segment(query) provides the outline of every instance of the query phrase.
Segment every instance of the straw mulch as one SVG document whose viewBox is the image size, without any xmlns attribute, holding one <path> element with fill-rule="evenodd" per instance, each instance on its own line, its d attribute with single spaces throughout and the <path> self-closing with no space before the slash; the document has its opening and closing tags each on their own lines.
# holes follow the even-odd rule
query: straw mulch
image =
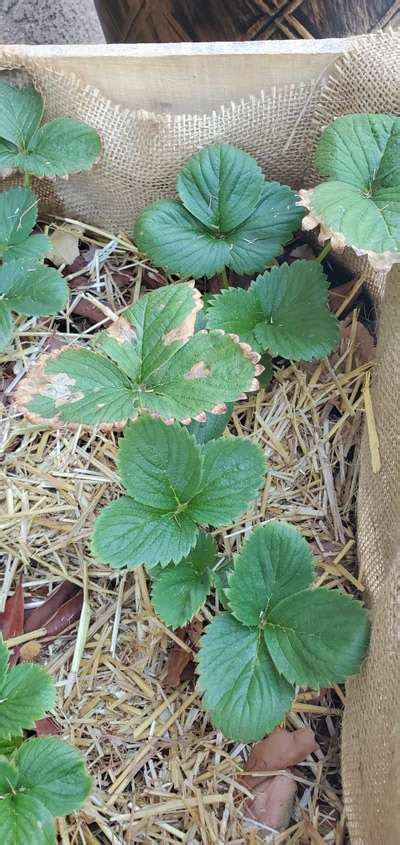
<svg viewBox="0 0 400 845">
<path fill-rule="evenodd" d="M 74 290 L 64 321 L 19 318 L 12 362 L 4 388 L 5 406 L 1 479 L 1 548 L 4 554 L 0 582 L 0 611 L 23 573 L 27 606 L 38 604 L 37 589 L 50 590 L 65 578 L 83 587 L 86 596 L 82 624 L 42 647 L 41 658 L 56 680 L 58 693 L 56 719 L 66 737 L 84 752 L 94 783 L 92 799 L 83 812 L 58 824 L 61 843 L 129 845 L 133 843 L 252 843 L 268 842 L 341 845 L 347 840 L 340 787 L 340 717 L 345 697 L 343 688 L 300 694 L 285 724 L 290 729 L 309 725 L 316 733 L 318 750 L 293 771 L 299 787 L 290 828 L 272 838 L 272 832 L 245 821 L 244 805 L 248 792 L 237 779 L 249 750 L 245 746 L 228 741 L 212 727 L 191 679 L 172 691 L 166 685 L 167 657 L 177 638 L 153 614 L 149 593 L 149 584 L 143 569 L 121 574 L 100 565 L 89 556 L 88 543 L 95 514 L 101 506 L 120 493 L 115 462 L 117 436 L 112 434 L 53 431 L 26 422 L 12 408 L 12 394 L 22 374 L 60 328 L 66 340 L 89 336 L 100 328 L 73 316 L 77 297 L 100 303 L 105 318 L 139 296 L 146 283 L 146 266 L 125 237 L 110 245 L 108 260 L 94 261 L 81 288 Z M 362 573 L 358 573 L 354 532 L 360 437 L 370 365 L 358 361 L 355 349 L 356 312 L 350 337 L 330 359 L 307 365 L 282 365 L 270 386 L 236 406 L 227 436 L 249 437 L 264 449 L 270 468 L 260 498 L 242 520 L 216 533 L 223 555 L 237 551 L 251 527 L 277 517 L 296 525 L 312 544 L 317 560 L 318 583 L 358 593 L 363 592 Z M 116 269 L 132 277 L 132 284 L 123 291 L 113 281 Z M 86 231 L 85 242 L 104 246 L 108 239 L 95 230 Z M 212 601 L 200 616 L 205 623 L 212 616 Z"/>
</svg>

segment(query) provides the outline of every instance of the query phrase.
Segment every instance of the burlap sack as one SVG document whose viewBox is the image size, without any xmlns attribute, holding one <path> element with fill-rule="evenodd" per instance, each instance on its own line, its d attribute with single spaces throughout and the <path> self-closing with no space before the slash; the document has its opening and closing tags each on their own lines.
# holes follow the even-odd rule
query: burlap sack
<svg viewBox="0 0 400 845">
<path fill-rule="evenodd" d="M 351 112 L 400 112 L 400 35 L 365 37 L 332 71 L 332 77 L 324 88 L 318 81 L 288 88 L 223 108 L 208 115 L 160 115 L 123 110 L 103 98 L 99 92 L 44 65 L 4 52 L 0 55 L 0 66 L 7 74 L 14 67 L 21 79 L 32 77 L 45 96 L 47 119 L 64 114 L 80 118 L 97 128 L 103 138 L 102 160 L 90 173 L 36 185 L 44 206 L 113 231 L 131 232 L 135 215 L 148 203 L 160 197 L 174 195 L 176 172 L 189 155 L 203 145 L 222 140 L 237 144 L 257 157 L 268 178 L 281 180 L 296 188 L 313 184 L 312 152 L 322 127 L 341 114 Z M 400 545 L 400 433 L 398 416 L 400 409 L 400 272 L 395 272 L 388 278 L 381 314 L 377 364 L 372 387 L 373 404 L 380 444 L 381 472 L 372 474 L 368 437 L 364 432 L 359 499 L 359 556 L 373 622 L 371 652 L 360 677 L 348 684 L 343 733 L 343 770 L 345 802 L 353 845 L 394 845 L 400 841 L 399 777 L 400 753 L 399 723 L 395 706 L 399 689 L 400 669 L 397 646 Z M 384 278 L 367 270 L 366 279 L 377 301 L 382 298 Z M 345 258 L 357 273 L 366 272 L 366 263 L 349 253 Z"/>
</svg>

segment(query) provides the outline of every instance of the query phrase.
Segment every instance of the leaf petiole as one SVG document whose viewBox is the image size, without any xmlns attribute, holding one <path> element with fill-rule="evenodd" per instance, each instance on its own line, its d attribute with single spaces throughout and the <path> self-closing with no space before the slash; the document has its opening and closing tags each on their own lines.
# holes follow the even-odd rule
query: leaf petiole
<svg viewBox="0 0 400 845">
<path fill-rule="evenodd" d="M 224 267 L 221 272 L 220 275 L 222 283 L 222 288 L 225 289 L 229 289 L 230 286 L 226 267 Z"/>
<path fill-rule="evenodd" d="M 23 187 L 28 188 L 30 185 L 30 174 L 26 172 L 25 172 L 23 176 Z"/>
<path fill-rule="evenodd" d="M 315 262 L 320 263 L 322 263 L 326 256 L 331 252 L 332 248 L 331 242 L 329 239 L 319 254 L 315 259 Z"/>
</svg>

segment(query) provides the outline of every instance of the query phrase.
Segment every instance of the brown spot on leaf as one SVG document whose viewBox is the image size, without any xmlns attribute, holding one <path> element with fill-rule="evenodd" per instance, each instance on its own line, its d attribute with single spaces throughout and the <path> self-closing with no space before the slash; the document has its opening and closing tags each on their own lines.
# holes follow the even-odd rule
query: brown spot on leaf
<svg viewBox="0 0 400 845">
<path fill-rule="evenodd" d="M 50 418 L 46 418 L 37 413 L 30 410 L 28 406 L 34 398 L 44 395 L 49 396 L 55 400 L 58 407 L 66 402 L 76 401 L 81 396 L 77 391 L 74 395 L 71 389 L 73 385 L 65 383 L 66 374 L 44 374 L 48 360 L 56 358 L 68 348 L 78 350 L 83 348 L 75 344 L 69 346 L 64 346 L 51 353 L 41 355 L 36 363 L 32 366 L 27 374 L 20 382 L 15 393 L 15 403 L 18 410 L 22 412 L 29 421 L 35 424 L 45 424 L 50 428 L 56 429 L 64 428 L 74 432 L 80 428 L 84 431 L 92 431 L 95 426 L 76 423 L 63 423 L 57 414 Z M 106 431 L 121 430 L 125 427 L 127 420 L 122 420 L 112 423 L 103 423 L 97 424 L 98 430 Z M 64 398 L 68 392 L 70 398 Z M 44 392 L 50 390 L 50 393 Z"/>
<path fill-rule="evenodd" d="M 217 415 L 224 414 L 227 410 L 227 408 L 226 404 L 218 404 L 211 409 L 211 413 Z"/>
<path fill-rule="evenodd" d="M 186 372 L 184 377 L 189 380 L 205 378 L 210 374 L 210 370 L 203 361 L 199 361 L 194 364 L 188 372 Z"/>
<path fill-rule="evenodd" d="M 162 336 L 162 342 L 167 346 L 177 341 L 185 341 L 193 336 L 197 313 L 203 308 L 203 302 L 200 292 L 194 288 L 194 282 L 192 283 L 188 283 L 192 289 L 193 299 L 193 307 L 189 314 L 185 318 L 182 323 Z"/>
<path fill-rule="evenodd" d="M 119 317 L 117 320 L 113 321 L 106 331 L 119 345 L 123 345 L 126 343 L 131 343 L 136 337 L 136 332 L 133 326 L 129 323 L 127 319 L 123 317 Z"/>
</svg>

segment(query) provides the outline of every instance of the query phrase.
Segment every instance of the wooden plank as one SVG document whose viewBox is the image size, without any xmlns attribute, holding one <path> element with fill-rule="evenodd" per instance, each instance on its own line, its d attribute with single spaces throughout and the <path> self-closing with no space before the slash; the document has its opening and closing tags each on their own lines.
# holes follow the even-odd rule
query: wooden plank
<svg viewBox="0 0 400 845">
<path fill-rule="evenodd" d="M 156 112 L 189 113 L 201 114 L 228 103 L 273 87 L 315 79 L 324 74 L 331 63 L 356 42 L 356 38 L 313 41 L 263 41 L 232 43 L 111 45 L 13 46 L 6 49 L 21 52 L 55 66 L 58 70 L 76 74 L 83 82 L 96 87 L 107 97 L 123 106 L 133 109 L 141 108 Z"/>
</svg>

